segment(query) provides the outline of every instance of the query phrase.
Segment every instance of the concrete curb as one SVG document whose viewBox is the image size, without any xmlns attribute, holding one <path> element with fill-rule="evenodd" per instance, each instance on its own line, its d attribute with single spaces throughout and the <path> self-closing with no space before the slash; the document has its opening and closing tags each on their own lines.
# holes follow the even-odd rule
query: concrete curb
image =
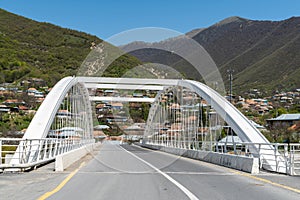
<svg viewBox="0 0 300 200">
<path fill-rule="evenodd" d="M 157 145 L 142 144 L 138 144 L 138 145 L 146 148 L 158 150 L 177 155 L 190 158 L 208 162 L 211 163 L 227 167 L 250 173 L 255 174 L 259 173 L 259 162 L 258 158 L 250 157 L 243 156 L 239 155 L 223 154 L 215 152 L 200 151 L 194 150 L 188 150 L 176 148 L 159 146 Z"/>
<path fill-rule="evenodd" d="M 55 162 L 55 171 L 60 172 L 64 171 L 64 170 L 77 161 L 86 155 L 94 149 L 99 145 L 102 143 L 95 143 L 93 144 L 89 144 L 82 147 L 78 149 L 75 149 L 66 153 L 60 155 L 56 157 Z"/>
</svg>

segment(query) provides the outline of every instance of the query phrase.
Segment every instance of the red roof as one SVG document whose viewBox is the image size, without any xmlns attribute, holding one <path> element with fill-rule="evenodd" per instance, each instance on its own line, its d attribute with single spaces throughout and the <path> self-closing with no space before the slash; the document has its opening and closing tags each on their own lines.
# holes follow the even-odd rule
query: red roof
<svg viewBox="0 0 300 200">
<path fill-rule="evenodd" d="M 22 110 L 28 110 L 29 108 L 25 106 L 19 106 L 19 109 Z"/>
</svg>

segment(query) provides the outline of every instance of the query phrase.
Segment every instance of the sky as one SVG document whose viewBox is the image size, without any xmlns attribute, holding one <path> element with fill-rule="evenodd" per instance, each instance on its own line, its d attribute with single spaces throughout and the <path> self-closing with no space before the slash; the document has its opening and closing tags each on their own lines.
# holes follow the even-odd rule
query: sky
<svg viewBox="0 0 300 200">
<path fill-rule="evenodd" d="M 293 16 L 300 16 L 300 0 L 179 0 L 88 0 L 0 0 L 0 8 L 19 15 L 42 22 L 47 22 L 64 27 L 86 32 L 99 37 L 102 39 L 107 40 L 116 34 L 133 29 L 147 27 L 157 27 L 172 30 L 174 34 L 179 33 L 185 33 L 197 28 L 203 28 L 208 27 L 230 16 L 238 16 L 249 19 L 256 20 L 281 20 L 289 18 Z"/>
</svg>

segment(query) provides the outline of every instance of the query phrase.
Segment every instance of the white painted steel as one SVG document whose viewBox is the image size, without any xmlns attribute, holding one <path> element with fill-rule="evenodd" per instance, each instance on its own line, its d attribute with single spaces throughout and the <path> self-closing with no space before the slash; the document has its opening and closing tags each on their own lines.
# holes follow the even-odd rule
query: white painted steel
<svg viewBox="0 0 300 200">
<path fill-rule="evenodd" d="M 77 79 L 74 77 L 66 77 L 61 80 L 55 85 L 51 91 L 47 96 L 39 108 L 37 112 L 31 122 L 24 135 L 23 139 L 38 139 L 45 138 L 47 135 L 49 131 L 50 127 L 58 109 L 59 109 L 61 103 L 65 97 L 67 93 L 71 88 L 73 86 L 77 83 L 78 83 Z"/>
<path fill-rule="evenodd" d="M 216 111 L 232 128 L 242 140 L 243 142 L 264 143 L 270 143 L 251 122 L 236 108 L 222 96 L 218 93 L 206 85 L 199 82 L 188 80 L 181 80 L 177 82 L 177 86 L 181 86 L 189 89 L 193 91 L 199 95 L 209 103 Z M 154 113 L 156 112 L 157 106 L 153 105 L 149 113 L 149 119 L 148 123 L 153 122 Z M 158 102 L 160 97 L 160 93 L 158 93 L 154 102 Z M 151 132 L 146 131 L 147 137 Z M 161 81 L 157 80 L 158 84 Z"/>
<path fill-rule="evenodd" d="M 0 169 L 6 169 L 6 171 L 13 168 L 13 169 L 22 170 L 26 169 L 54 160 L 56 156 L 60 155 L 72 150 L 80 148 L 90 143 L 94 143 L 94 139 L 81 140 L 75 139 L 54 139 L 50 138 L 40 139 L 31 139 L 9 138 L 0 138 L 0 150 L 2 150 L 2 147 L 14 147 L 18 149 L 15 151 L 11 150 L 7 151 L 2 151 L 2 153 L 12 155 L 18 155 L 12 157 L 10 163 L 4 163 L 0 159 Z M 30 155 L 34 155 L 36 156 L 32 159 L 31 159 Z"/>
<path fill-rule="evenodd" d="M 269 144 L 268 140 L 261 134 L 259 130 L 254 127 L 253 124 L 230 103 L 218 93 L 206 85 L 196 81 L 186 80 L 160 79 L 145 79 L 123 78 L 86 77 L 66 77 L 57 83 L 44 101 L 33 119 L 24 136 L 24 139 L 40 139 L 47 136 L 52 122 L 60 105 L 68 91 L 76 84 L 86 84 L 92 86 L 97 86 L 97 84 L 109 84 L 109 88 L 115 85 L 115 88 L 127 88 L 142 87 L 147 88 L 146 86 L 152 87 L 154 86 L 164 88 L 167 86 L 182 87 L 187 88 L 196 93 L 206 100 L 214 109 L 228 124 L 241 139 L 243 142 L 260 143 Z M 89 100 L 96 101 L 129 101 L 150 102 L 154 102 L 154 106 L 152 106 L 148 117 L 151 119 L 156 111 L 159 107 L 159 98 L 154 99 L 150 98 L 136 98 L 114 97 L 90 97 Z M 258 146 L 253 145 L 251 150 L 258 152 Z M 90 121 L 92 121 L 91 115 L 92 111 L 88 111 Z M 275 149 L 270 145 L 267 150 L 272 151 Z M 84 96 L 88 96 L 87 90 L 85 89 Z M 145 132 L 147 137 L 150 133 L 149 130 Z M 161 139 L 162 144 L 168 141 Z M 148 123 L 154 123 L 152 122 L 148 120 Z M 186 140 L 186 138 L 182 138 L 182 140 Z M 90 108 L 90 103 L 88 107 Z"/>
<path fill-rule="evenodd" d="M 222 96 L 218 93 L 206 85 L 202 83 L 194 81 L 188 80 L 179 81 L 179 85 L 190 89 L 198 94 L 206 100 L 216 111 L 232 128 L 235 132 L 242 140 L 243 142 L 262 143 L 270 143 L 264 136 L 245 116 L 236 108 Z"/>
<path fill-rule="evenodd" d="M 161 85 L 172 86 L 177 85 L 177 84 L 179 80 L 175 79 L 149 79 L 131 78 L 116 78 L 98 77 L 77 77 L 78 81 L 78 82 L 89 83 L 105 83 L 122 84 L 126 84 L 145 85 Z"/>
<path fill-rule="evenodd" d="M 298 144 L 290 144 L 290 148 L 288 149 L 290 149 L 289 156 L 290 159 L 289 159 L 291 167 L 290 168 L 290 175 L 298 175 L 299 177 L 300 173 L 300 143 L 296 143 Z"/>
<path fill-rule="evenodd" d="M 76 121 L 74 125 L 75 127 L 79 125 L 84 127 L 83 132 L 81 139 L 89 139 L 93 138 L 93 129 L 92 114 L 91 105 L 89 99 L 89 95 L 87 90 L 82 83 L 79 83 L 77 77 L 66 77 L 59 81 L 53 88 L 47 96 L 39 108 L 26 131 L 23 137 L 24 140 L 32 140 L 32 142 L 37 144 L 31 146 L 30 149 L 24 149 L 24 151 L 30 152 L 29 157 L 29 162 L 31 162 L 35 159 L 36 155 L 39 151 L 39 147 L 37 139 L 46 138 L 50 130 L 50 128 L 55 119 L 58 110 L 69 92 L 75 92 L 77 96 L 79 95 L 82 101 L 74 103 L 71 105 L 69 105 L 71 112 L 73 108 L 75 112 L 83 112 L 82 120 L 74 120 Z M 13 157 L 15 157 L 11 160 L 11 164 L 19 164 L 19 159 L 14 159 L 20 157 L 19 153 L 22 152 L 18 149 L 22 147 L 22 143 L 20 143 L 16 152 Z M 86 110 L 78 110 L 84 108 Z M 86 122 L 82 123 L 83 119 Z M 75 96 L 71 98 L 78 98 Z"/>
<path fill-rule="evenodd" d="M 146 102 L 153 103 L 155 99 L 156 98 L 139 98 L 131 97 L 133 98 L 127 97 L 102 97 L 94 96 L 90 96 L 90 101 L 100 101 L 117 102 Z"/>
<path fill-rule="evenodd" d="M 205 99 L 216 111 L 233 129 L 244 142 L 263 143 L 267 143 L 269 142 L 260 132 L 244 115 L 222 96 L 218 93 L 206 85 L 196 81 L 186 80 L 162 79 L 144 79 L 122 78 L 115 78 L 93 77 L 78 77 L 78 81 L 86 83 L 113 83 L 119 85 L 125 84 L 146 85 L 154 85 L 176 86 L 180 86 L 188 88 L 195 92 Z"/>
<path fill-rule="evenodd" d="M 120 78 L 114 78 L 92 77 L 78 77 L 78 80 L 87 83 L 95 83 L 93 84 L 102 83 L 113 83 L 119 85 L 126 85 L 130 84 L 139 85 L 151 85 L 178 86 L 188 88 L 196 93 L 206 100 L 216 111 L 228 124 L 242 140 L 243 142 L 262 143 L 270 143 L 260 132 L 244 115 L 222 96 L 218 93 L 206 85 L 196 81 L 188 80 L 159 79 L 142 79 Z M 151 122 L 151 118 L 153 118 L 157 108 L 156 103 L 151 109 L 149 114 L 148 123 Z M 146 126 L 146 137 L 150 134 Z M 254 146 L 252 150 L 258 151 L 257 147 Z M 157 97 L 154 102 L 158 101 L 158 97 Z M 270 150 L 273 150 L 272 146 L 270 146 Z"/>
<path fill-rule="evenodd" d="M 159 90 L 163 90 L 164 88 L 164 86 L 150 85 L 140 85 L 122 84 L 123 85 L 117 84 L 102 84 L 90 83 L 86 83 L 84 84 L 86 88 L 93 88 L 110 89 L 117 89 L 134 90 L 152 90 L 156 91 Z"/>
<path fill-rule="evenodd" d="M 221 95 L 206 85 L 196 81 L 186 80 L 179 80 L 177 86 L 180 87 L 187 88 L 191 91 L 196 93 L 206 101 L 226 122 L 230 126 L 243 142 L 252 143 L 252 145 L 248 147 L 254 156 L 262 156 L 262 160 L 264 160 L 264 168 L 273 171 L 285 173 L 287 168 L 285 160 L 280 154 L 274 146 L 270 145 L 268 140 L 260 132 L 244 115 Z M 161 99 L 161 93 L 158 93 L 155 100 L 155 104 L 151 108 L 149 114 L 145 131 L 144 143 L 146 143 L 148 137 L 154 138 L 154 142 L 159 145 L 166 146 L 170 146 L 171 141 L 158 134 L 154 134 L 156 130 L 160 130 L 159 124 L 167 120 L 159 118 L 164 115 L 164 111 L 160 111 L 162 107 L 159 103 Z M 189 134 L 187 131 L 182 129 L 177 139 L 176 146 L 180 148 L 190 149 L 196 146 L 190 141 Z M 186 122 L 186 118 L 182 118 L 181 126 L 188 123 L 187 129 L 189 127 L 190 122 Z M 155 118 L 157 114 L 159 115 L 158 124 L 155 126 Z M 262 146 L 256 144 L 266 144 L 263 149 L 259 148 Z M 181 99 L 180 105 L 184 105 Z M 214 146 L 211 142 L 210 147 Z"/>
</svg>

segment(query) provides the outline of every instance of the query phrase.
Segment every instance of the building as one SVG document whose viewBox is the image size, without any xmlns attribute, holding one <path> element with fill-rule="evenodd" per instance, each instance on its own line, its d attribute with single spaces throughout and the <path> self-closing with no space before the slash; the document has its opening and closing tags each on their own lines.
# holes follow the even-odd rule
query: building
<svg viewBox="0 0 300 200">
<path fill-rule="evenodd" d="M 23 100 L 13 99 L 8 99 L 4 101 L 3 104 L 7 106 L 12 106 L 25 105 L 26 104 Z"/>
<path fill-rule="evenodd" d="M 115 102 L 111 103 L 111 108 L 115 110 L 122 110 L 123 108 L 123 104 L 119 102 Z"/>
<path fill-rule="evenodd" d="M 141 135 L 141 137 L 144 133 L 145 127 L 145 123 L 136 123 L 130 126 L 125 128 L 124 131 L 127 135 Z"/>
<path fill-rule="evenodd" d="M 298 114 L 283 114 L 276 118 L 269 119 L 267 120 L 268 126 L 272 129 L 279 127 L 290 127 L 299 122 L 300 120 L 300 113 L 296 113 Z"/>
</svg>

